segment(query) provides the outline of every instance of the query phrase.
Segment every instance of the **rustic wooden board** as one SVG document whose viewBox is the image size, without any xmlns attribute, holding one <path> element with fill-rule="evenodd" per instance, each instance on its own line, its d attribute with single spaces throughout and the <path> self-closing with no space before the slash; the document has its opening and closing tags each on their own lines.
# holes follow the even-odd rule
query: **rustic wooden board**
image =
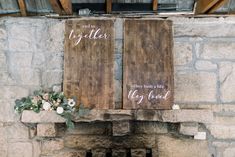
<svg viewBox="0 0 235 157">
<path fill-rule="evenodd" d="M 172 45 L 173 41 L 172 32 L 172 22 L 165 20 L 134 20 L 126 20 L 124 26 L 124 57 L 123 61 L 124 65 L 123 73 L 124 71 L 123 86 L 123 109 L 136 109 L 140 108 L 147 109 L 170 109 L 173 103 L 173 82 L 173 62 Z"/>
<path fill-rule="evenodd" d="M 83 103 L 86 107 L 90 107 L 98 109 L 104 109 L 113 108 L 114 104 L 114 85 L 113 87 L 114 79 L 114 24 L 113 20 L 66 20 L 65 35 L 65 43 L 64 66 L 64 74 L 63 89 L 66 95 L 70 97 L 75 96 L 78 104 Z"/>
</svg>

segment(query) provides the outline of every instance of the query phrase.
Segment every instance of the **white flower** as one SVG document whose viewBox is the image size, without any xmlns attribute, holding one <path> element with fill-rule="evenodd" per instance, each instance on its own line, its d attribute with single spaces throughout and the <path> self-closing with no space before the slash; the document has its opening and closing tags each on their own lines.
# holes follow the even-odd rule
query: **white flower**
<svg viewBox="0 0 235 157">
<path fill-rule="evenodd" d="M 76 102 L 72 99 L 68 99 L 68 105 L 72 107 L 74 107 L 76 104 Z"/>
<path fill-rule="evenodd" d="M 47 111 L 49 111 L 51 108 L 51 104 L 48 102 L 44 102 L 43 105 L 43 109 Z"/>
<path fill-rule="evenodd" d="M 57 112 L 58 114 L 62 114 L 64 111 L 63 107 L 57 107 L 56 113 Z"/>
</svg>

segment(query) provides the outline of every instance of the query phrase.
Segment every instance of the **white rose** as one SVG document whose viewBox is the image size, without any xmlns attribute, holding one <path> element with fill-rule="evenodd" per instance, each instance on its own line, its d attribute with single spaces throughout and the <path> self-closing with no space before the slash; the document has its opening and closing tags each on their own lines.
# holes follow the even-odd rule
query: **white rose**
<svg viewBox="0 0 235 157">
<path fill-rule="evenodd" d="M 64 111 L 63 107 L 57 107 L 56 113 L 57 112 L 58 114 L 62 114 Z"/>
<path fill-rule="evenodd" d="M 72 107 L 74 107 L 76 104 L 76 102 L 72 99 L 68 99 L 68 105 Z"/>
<path fill-rule="evenodd" d="M 43 105 L 43 109 L 47 111 L 49 111 L 51 108 L 51 104 L 48 102 L 44 102 Z"/>
</svg>

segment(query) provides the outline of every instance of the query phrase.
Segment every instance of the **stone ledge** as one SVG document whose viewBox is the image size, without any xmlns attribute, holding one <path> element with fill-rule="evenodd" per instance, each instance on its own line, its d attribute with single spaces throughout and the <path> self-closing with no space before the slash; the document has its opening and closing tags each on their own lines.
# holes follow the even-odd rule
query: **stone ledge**
<svg viewBox="0 0 235 157">
<path fill-rule="evenodd" d="M 125 121 L 129 120 L 146 121 L 152 121 L 167 122 L 174 123 L 187 122 L 210 123 L 213 121 L 213 112 L 209 110 L 205 110 L 199 109 L 195 110 L 189 109 L 185 109 L 183 110 L 91 110 L 91 112 L 86 116 L 82 118 L 76 119 L 75 118 L 75 122 L 83 122 L 106 121 Z M 32 111 L 24 111 L 22 114 L 21 121 L 25 123 L 64 123 L 65 119 L 63 118 L 54 111 L 41 111 L 40 113 L 36 113 Z"/>
</svg>

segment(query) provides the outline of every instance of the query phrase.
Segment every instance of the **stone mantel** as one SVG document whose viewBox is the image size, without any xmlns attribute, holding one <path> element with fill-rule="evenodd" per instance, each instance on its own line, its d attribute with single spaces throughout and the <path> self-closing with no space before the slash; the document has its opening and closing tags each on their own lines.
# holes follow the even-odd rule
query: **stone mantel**
<svg viewBox="0 0 235 157">
<path fill-rule="evenodd" d="M 141 121 L 157 121 L 161 122 L 178 123 L 190 122 L 203 123 L 211 123 L 213 120 L 213 113 L 211 110 L 201 109 L 182 109 L 178 110 L 91 110 L 89 114 L 82 118 L 76 119 L 75 118 L 75 122 L 84 122 L 107 121 L 130 121 L 134 120 Z M 24 111 L 22 114 L 21 121 L 24 123 L 64 123 L 65 119 L 63 118 L 54 111 L 41 111 L 40 113 L 36 113 L 32 111 Z"/>
</svg>

